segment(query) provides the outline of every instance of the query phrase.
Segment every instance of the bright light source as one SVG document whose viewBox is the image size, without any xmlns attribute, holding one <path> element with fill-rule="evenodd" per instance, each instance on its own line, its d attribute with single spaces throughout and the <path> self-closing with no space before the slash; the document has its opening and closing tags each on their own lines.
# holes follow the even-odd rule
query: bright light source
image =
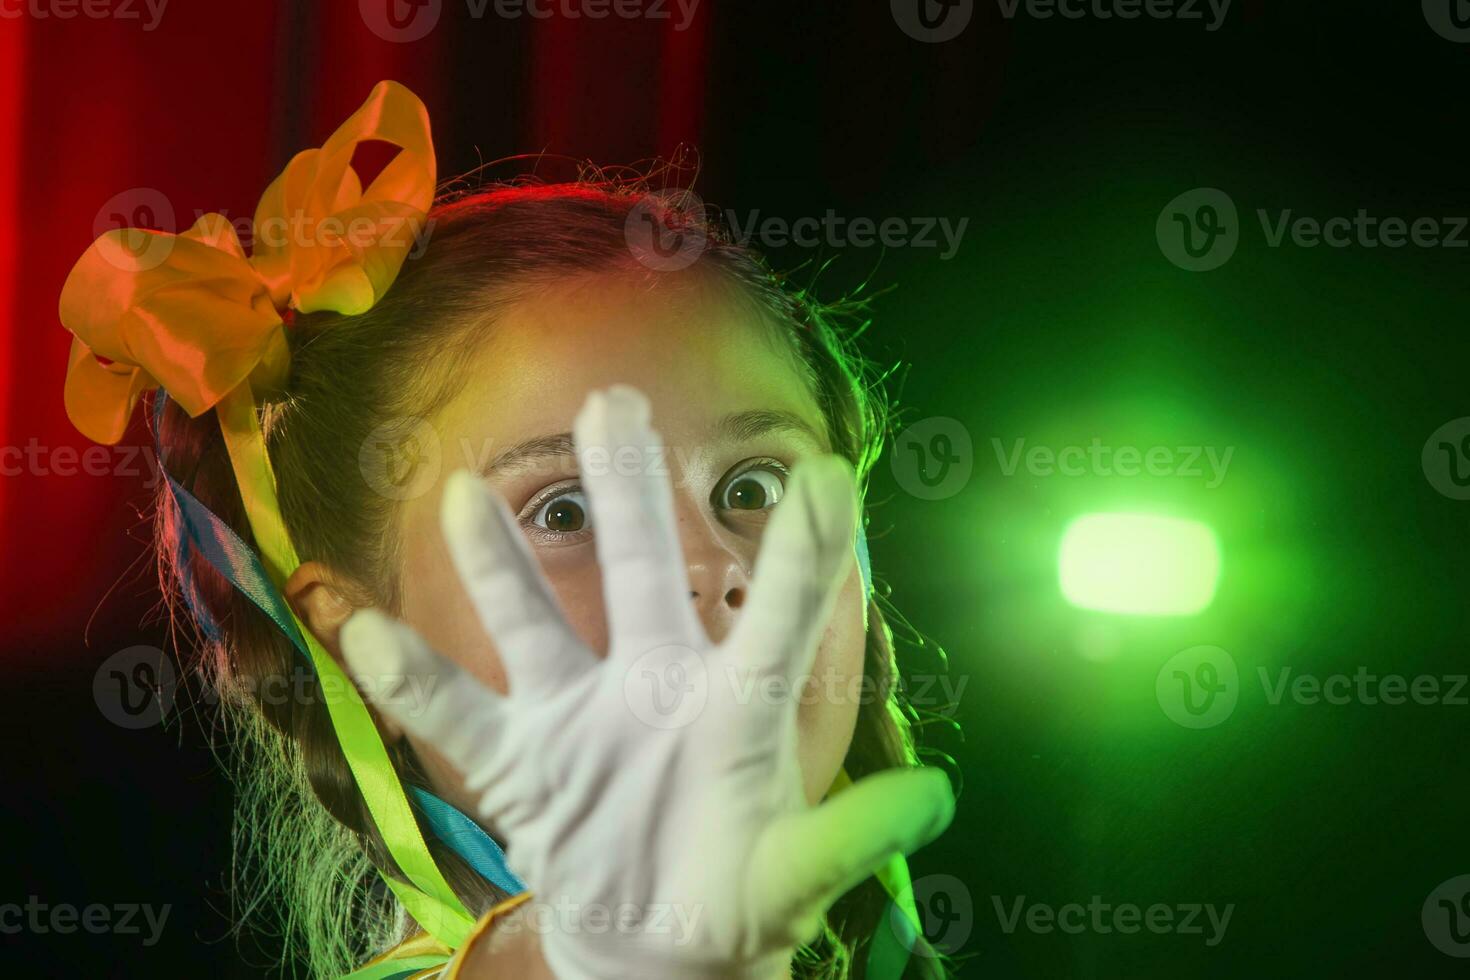
<svg viewBox="0 0 1470 980">
<path fill-rule="evenodd" d="M 1137 514 L 1100 513 L 1085 515 L 1074 520 L 1063 534 L 1059 558 L 1060 587 L 1066 600 L 1082 608 L 1131 615 L 1191 615 L 1206 609 L 1215 595 L 1221 564 L 1217 538 L 1207 526 L 1196 521 Z"/>
</svg>

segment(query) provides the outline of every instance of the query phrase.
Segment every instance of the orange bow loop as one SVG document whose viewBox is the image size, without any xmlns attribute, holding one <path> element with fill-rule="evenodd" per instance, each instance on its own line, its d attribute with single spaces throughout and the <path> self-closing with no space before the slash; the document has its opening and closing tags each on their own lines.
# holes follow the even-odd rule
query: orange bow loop
<svg viewBox="0 0 1470 980">
<path fill-rule="evenodd" d="M 245 258 L 233 230 L 220 215 L 209 214 L 180 236 L 125 228 L 105 233 L 88 248 L 69 274 L 60 299 L 60 319 L 75 334 L 65 389 L 67 413 L 77 428 L 94 441 L 110 444 L 120 440 L 140 394 L 161 385 L 194 416 L 212 407 L 264 359 L 282 322 L 264 285 Z"/>
<path fill-rule="evenodd" d="M 306 313 L 325 309 L 352 316 L 373 307 L 393 281 L 424 227 L 433 196 L 436 164 L 425 106 L 410 91 L 393 81 L 378 83 L 366 102 L 319 148 L 298 153 L 263 195 L 255 215 L 257 237 L 251 261 L 269 285 L 276 301 Z M 401 150 L 364 190 L 351 163 L 359 144 L 372 141 L 387 142 Z"/>
<path fill-rule="evenodd" d="M 60 321 L 74 334 L 65 387 L 65 406 L 74 426 L 94 441 L 110 444 L 120 440 L 141 393 L 161 386 L 194 417 L 213 407 L 244 380 L 262 392 L 282 386 L 290 360 L 280 311 L 362 313 L 376 303 L 395 279 L 424 224 L 433 195 L 435 164 L 426 109 L 416 96 L 398 83 L 380 82 L 362 107 L 319 149 L 299 153 L 265 192 L 257 209 L 253 254 L 248 258 L 227 218 L 209 213 L 180 235 L 130 228 L 108 231 L 91 244 L 70 272 L 59 300 Z M 396 144 L 401 150 L 366 190 L 350 166 L 354 149 L 368 139 Z"/>
</svg>

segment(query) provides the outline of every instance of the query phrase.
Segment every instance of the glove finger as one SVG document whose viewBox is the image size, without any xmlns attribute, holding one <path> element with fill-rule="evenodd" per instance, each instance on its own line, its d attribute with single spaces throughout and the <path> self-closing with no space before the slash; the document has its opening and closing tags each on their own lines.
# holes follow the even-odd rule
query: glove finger
<svg viewBox="0 0 1470 980">
<path fill-rule="evenodd" d="M 810 671 L 820 635 L 830 617 L 839 589 L 854 558 L 853 544 L 857 507 L 853 470 L 847 461 L 835 455 L 804 460 L 793 472 L 785 497 L 776 505 L 761 543 L 747 605 L 733 631 L 732 646 L 743 665 L 764 672 L 784 674 L 789 682 L 796 683 Z"/>
<path fill-rule="evenodd" d="M 377 710 L 398 723 L 404 730 L 434 747 L 462 772 L 472 773 L 484 759 L 486 747 L 496 745 L 508 711 L 505 700 L 451 662 L 436 654 L 413 629 L 374 609 L 363 609 L 352 615 L 340 630 L 342 649 L 350 674 Z"/>
<path fill-rule="evenodd" d="M 677 532 L 672 491 L 661 439 L 651 427 L 649 402 L 640 392 L 626 385 L 614 385 L 605 392 L 592 392 L 575 422 L 574 432 L 582 478 L 591 511 L 612 647 L 635 657 L 664 644 L 686 644 L 702 634 L 693 608 L 685 563 Z"/>
<path fill-rule="evenodd" d="M 819 805 L 779 819 L 759 838 L 751 865 L 750 895 L 760 896 L 768 914 L 767 927 L 777 930 L 790 929 L 789 939 L 802 942 L 813 923 L 837 898 L 872 874 L 897 853 L 910 854 L 939 835 L 953 819 L 954 799 L 947 775 L 935 768 L 889 769 L 860 780 Z"/>
<path fill-rule="evenodd" d="M 446 485 L 441 513 L 441 525 L 452 560 L 482 623 L 503 659 L 512 695 L 544 696 L 561 688 L 572 678 L 596 662 L 568 625 L 521 530 L 502 498 L 467 470 L 452 474 Z"/>
</svg>

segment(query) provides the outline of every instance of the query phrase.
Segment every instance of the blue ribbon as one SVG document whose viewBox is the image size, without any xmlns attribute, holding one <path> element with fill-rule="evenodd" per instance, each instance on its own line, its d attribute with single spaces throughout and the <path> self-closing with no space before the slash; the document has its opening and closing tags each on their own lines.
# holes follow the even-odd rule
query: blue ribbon
<svg viewBox="0 0 1470 980">
<path fill-rule="evenodd" d="M 873 588 L 871 566 L 865 530 L 862 525 L 860 517 L 857 523 L 855 548 L 865 600 L 872 595 Z"/>
<path fill-rule="evenodd" d="M 268 616 L 295 647 L 310 668 L 312 662 L 304 640 L 281 593 L 270 580 L 258 555 L 233 529 L 182 486 L 165 470 L 160 435 L 165 395 L 160 391 L 156 397 L 154 415 L 155 452 L 186 532 L 180 542 L 179 565 L 185 576 L 186 599 L 208 637 L 218 638 L 218 628 L 196 596 L 192 580 L 187 579 L 190 550 L 202 555 L 229 583 Z M 508 868 L 502 848 L 472 819 L 425 788 L 407 786 L 413 800 L 431 832 L 489 882 L 513 896 L 527 890 L 525 884 Z"/>
<path fill-rule="evenodd" d="M 411 797 L 433 833 L 484 878 L 511 897 L 526 891 L 527 887 L 509 868 L 502 848 L 478 823 L 441 798 L 418 786 L 408 786 Z"/>
</svg>

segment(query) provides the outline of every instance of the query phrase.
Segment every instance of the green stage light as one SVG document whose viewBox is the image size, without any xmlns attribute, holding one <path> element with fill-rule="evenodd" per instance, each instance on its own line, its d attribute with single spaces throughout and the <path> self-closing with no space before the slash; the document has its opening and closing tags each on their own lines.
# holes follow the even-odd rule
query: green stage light
<svg viewBox="0 0 1470 980">
<path fill-rule="evenodd" d="M 1065 598 L 1077 607 L 1127 615 L 1192 615 L 1205 609 L 1213 600 L 1219 577 L 1221 561 L 1217 539 L 1211 529 L 1196 521 L 1150 515 L 1115 513 L 1086 514 L 1073 521 L 1063 534 L 1059 558 L 1060 587 Z"/>
</svg>

